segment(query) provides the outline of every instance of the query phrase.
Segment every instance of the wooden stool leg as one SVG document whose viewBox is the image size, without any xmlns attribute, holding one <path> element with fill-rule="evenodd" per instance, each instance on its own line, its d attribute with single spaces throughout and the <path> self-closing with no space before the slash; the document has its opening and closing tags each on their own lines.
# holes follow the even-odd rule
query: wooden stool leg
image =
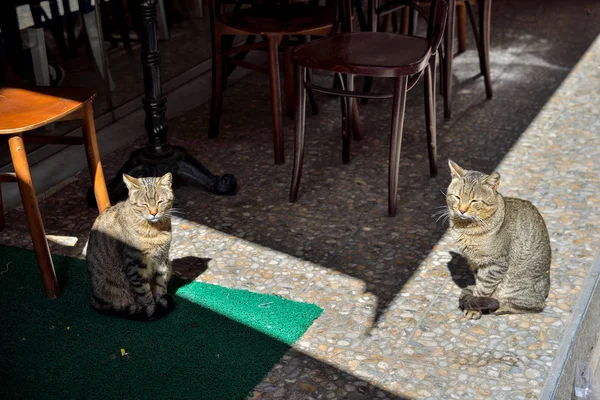
<svg viewBox="0 0 600 400">
<path fill-rule="evenodd" d="M 392 116 L 392 123 L 390 147 L 389 174 L 389 206 L 388 204 L 390 216 L 395 216 L 397 211 L 397 198 L 399 174 L 401 147 L 407 88 L 408 78 L 404 76 L 396 79 L 394 92 Z"/>
<path fill-rule="evenodd" d="M 284 152 L 283 127 L 281 111 L 282 109 L 281 100 L 279 67 L 278 54 L 278 47 L 281 42 L 282 38 L 280 35 L 270 35 L 268 38 L 268 48 L 269 70 L 271 97 L 274 147 L 274 160 L 275 164 L 281 164 L 285 163 Z"/>
<path fill-rule="evenodd" d="M 110 206 L 109 196 L 107 190 L 100 157 L 97 141 L 93 112 L 92 102 L 90 101 L 84 105 L 83 110 L 84 116 L 82 122 L 82 129 L 84 137 L 84 141 L 88 165 L 98 209 L 100 213 Z"/>
<path fill-rule="evenodd" d="M 60 293 L 58 284 L 46 237 L 37 199 L 33 185 L 23 140 L 20 136 L 15 136 L 9 139 L 9 144 L 11 156 L 14 167 L 27 221 L 40 271 L 45 292 L 47 297 L 51 299 L 56 299 Z"/>
</svg>

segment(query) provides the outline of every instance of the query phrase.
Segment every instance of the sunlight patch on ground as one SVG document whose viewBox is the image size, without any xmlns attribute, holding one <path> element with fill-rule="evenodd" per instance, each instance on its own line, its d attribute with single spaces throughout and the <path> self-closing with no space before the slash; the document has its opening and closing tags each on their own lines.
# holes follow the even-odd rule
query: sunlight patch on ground
<svg viewBox="0 0 600 400">
<path fill-rule="evenodd" d="M 50 235 L 46 235 L 48 241 L 64 246 L 69 247 L 74 247 L 77 243 L 79 238 L 71 236 Z"/>
<path fill-rule="evenodd" d="M 527 52 L 524 48 L 530 47 L 525 45 L 517 46 L 512 46 L 508 48 L 498 48 L 493 46 L 490 50 L 490 60 L 493 74 L 494 70 L 502 70 L 502 76 L 503 80 L 514 81 L 526 80 L 530 78 L 530 74 L 523 74 L 522 70 L 515 71 L 515 67 L 524 66 L 535 67 L 558 71 L 569 71 L 570 68 L 550 63 L 543 58 L 543 54 L 548 50 L 549 45 L 542 45 L 535 47 L 535 55 L 532 51 Z M 453 64 L 453 75 L 460 81 L 465 81 L 471 79 L 474 75 L 479 73 L 479 57 L 476 49 L 470 49 L 454 58 Z M 504 66 L 512 67 L 505 70 Z"/>
</svg>

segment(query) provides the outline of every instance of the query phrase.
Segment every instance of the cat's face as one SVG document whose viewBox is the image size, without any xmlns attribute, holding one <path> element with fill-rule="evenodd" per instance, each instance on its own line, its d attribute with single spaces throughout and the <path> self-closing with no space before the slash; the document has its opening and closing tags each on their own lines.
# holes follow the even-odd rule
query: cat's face
<svg viewBox="0 0 600 400">
<path fill-rule="evenodd" d="M 136 215 L 152 224 L 170 216 L 169 210 L 173 207 L 172 173 L 168 173 L 163 176 L 158 178 L 153 177 L 139 178 L 134 178 L 128 175 L 124 174 L 123 179 L 129 191 L 129 196 L 128 201 Z"/>
<path fill-rule="evenodd" d="M 498 173 L 487 175 L 480 172 L 464 170 L 451 160 L 449 162 L 452 180 L 448 188 L 446 199 L 451 217 L 455 217 L 467 220 L 484 220 L 493 214 L 497 208 L 499 200 L 499 196 L 497 190 L 499 185 L 500 177 Z"/>
</svg>

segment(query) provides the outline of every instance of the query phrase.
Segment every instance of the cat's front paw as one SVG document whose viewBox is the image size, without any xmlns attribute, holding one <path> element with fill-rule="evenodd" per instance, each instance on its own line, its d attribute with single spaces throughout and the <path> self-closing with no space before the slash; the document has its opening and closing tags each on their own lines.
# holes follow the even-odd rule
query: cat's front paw
<svg viewBox="0 0 600 400">
<path fill-rule="evenodd" d="M 156 302 L 157 308 L 160 308 L 168 312 L 174 308 L 174 300 L 171 294 L 166 293 L 160 297 Z"/>
<path fill-rule="evenodd" d="M 471 310 L 465 309 L 463 312 L 463 318 L 465 319 L 472 320 L 476 320 L 481 318 L 482 314 L 481 310 Z"/>
</svg>

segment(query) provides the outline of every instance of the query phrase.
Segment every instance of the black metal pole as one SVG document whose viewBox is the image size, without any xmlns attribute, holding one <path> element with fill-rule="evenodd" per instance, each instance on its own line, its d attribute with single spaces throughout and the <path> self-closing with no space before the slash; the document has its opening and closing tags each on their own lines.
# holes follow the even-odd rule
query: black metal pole
<svg viewBox="0 0 600 400">
<path fill-rule="evenodd" d="M 148 143 L 144 154 L 150 158 L 163 158 L 172 155 L 173 151 L 167 140 L 167 120 L 165 115 L 166 107 L 166 98 L 163 97 L 160 73 L 160 56 L 158 46 L 158 42 L 156 24 L 156 6 L 157 0 L 142 0 L 140 4 L 142 23 L 141 59 L 143 67 L 144 85 L 145 95 L 143 99 L 143 106 L 146 113 L 145 128 L 148 135 Z"/>
<path fill-rule="evenodd" d="M 145 128 L 148 138 L 146 147 L 134 151 L 127 162 L 123 165 L 113 180 L 107 185 L 111 201 L 113 204 L 127 197 L 127 190 L 122 179 L 122 174 L 126 173 L 134 177 L 155 176 L 161 176 L 170 171 L 179 182 L 199 187 L 219 195 L 234 195 L 237 189 L 237 182 L 233 175 L 227 174 L 220 177 L 212 174 L 203 164 L 188 154 L 183 147 L 169 145 L 167 133 L 168 129 L 166 114 L 166 99 L 163 95 L 160 74 L 160 58 L 158 46 L 156 23 L 156 6 L 157 0 L 140 0 L 140 7 L 142 26 L 142 36 L 141 40 L 144 83 L 144 90 L 143 107 L 146 113 Z M 94 191 L 88 191 L 88 202 L 91 207 L 95 205 Z"/>
</svg>

